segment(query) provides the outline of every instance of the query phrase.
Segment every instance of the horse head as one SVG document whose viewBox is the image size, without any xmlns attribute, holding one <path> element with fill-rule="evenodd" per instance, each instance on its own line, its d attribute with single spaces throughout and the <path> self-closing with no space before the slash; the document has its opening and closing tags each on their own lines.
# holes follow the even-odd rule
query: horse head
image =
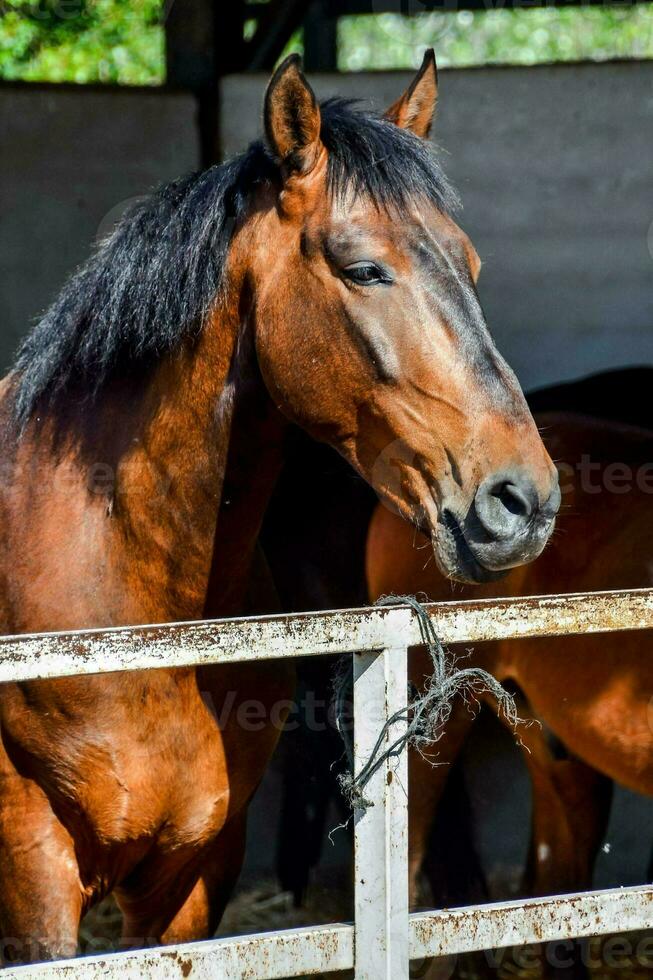
<svg viewBox="0 0 653 980">
<path fill-rule="evenodd" d="M 488 330 L 476 290 L 481 263 L 470 240 L 451 215 L 455 199 L 427 142 L 437 97 L 437 71 L 431 51 L 408 89 L 380 118 L 339 99 L 319 105 L 294 56 L 286 60 L 273 76 L 264 101 L 267 142 L 278 164 L 280 177 L 254 219 L 256 238 L 249 241 L 248 270 L 256 296 L 253 315 L 257 355 L 265 383 L 283 413 L 315 437 L 333 445 L 391 506 L 431 536 L 438 565 L 448 577 L 479 582 L 539 555 L 549 538 L 560 502 L 556 471 L 543 445 L 515 375 L 498 352 Z"/>
</svg>

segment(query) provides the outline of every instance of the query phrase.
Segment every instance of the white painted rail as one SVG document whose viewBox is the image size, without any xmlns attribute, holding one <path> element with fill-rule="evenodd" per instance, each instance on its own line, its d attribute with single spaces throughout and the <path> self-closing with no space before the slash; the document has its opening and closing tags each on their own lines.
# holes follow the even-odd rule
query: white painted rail
<svg viewBox="0 0 653 980">
<path fill-rule="evenodd" d="M 0 637 L 0 682 L 153 668 L 240 662 L 302 656 L 375 651 L 391 647 L 421 643 L 418 621 L 408 606 L 245 618 Z M 448 602 L 426 604 L 438 635 L 444 644 L 467 643 L 504 639 L 653 628 L 653 589 L 643 589 L 510 599 Z"/>
<path fill-rule="evenodd" d="M 408 915 L 407 834 L 407 766 L 405 756 L 383 764 L 364 790 L 371 806 L 355 813 L 355 925 L 338 924 L 119 953 L 5 969 L 4 980 L 127 978 L 211 980 L 241 978 L 266 980 L 355 969 L 356 980 L 407 980 L 409 960 L 515 945 L 653 928 L 653 885 Z M 0 638 L 0 683 L 114 671 L 341 653 L 354 653 L 355 769 L 360 773 L 384 724 L 406 701 L 407 648 L 421 641 L 419 625 L 411 609 L 403 606 L 234 620 L 160 625 Z M 653 628 L 653 589 L 631 591 L 433 604 L 427 606 L 438 635 L 444 643 L 467 643 L 521 637 Z M 389 738 L 400 734 L 399 721 Z"/>
</svg>

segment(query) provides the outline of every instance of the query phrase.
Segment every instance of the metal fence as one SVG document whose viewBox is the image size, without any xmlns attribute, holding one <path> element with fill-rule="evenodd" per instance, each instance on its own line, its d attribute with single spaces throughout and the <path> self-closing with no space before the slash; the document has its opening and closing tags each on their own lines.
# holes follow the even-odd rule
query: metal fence
<svg viewBox="0 0 653 980">
<path fill-rule="evenodd" d="M 364 792 L 372 806 L 358 812 L 355 821 L 355 923 L 336 924 L 132 951 L 5 969 L 4 979 L 34 977 L 88 980 L 95 977 L 212 979 L 251 978 L 263 980 L 354 969 L 356 980 L 408 980 L 410 960 L 653 927 L 653 885 L 412 914 L 408 911 L 407 762 L 405 754 L 381 765 Z M 407 685 L 407 649 L 421 642 L 420 626 L 411 608 L 399 607 L 355 610 L 0 638 L 0 682 L 140 669 L 351 653 L 354 659 L 355 770 L 359 772 L 372 753 L 382 725 L 405 705 Z M 512 599 L 439 603 L 426 606 L 439 638 L 447 644 L 529 637 L 653 628 L 653 589 Z M 400 736 L 403 721 L 387 731 L 389 740 Z"/>
</svg>

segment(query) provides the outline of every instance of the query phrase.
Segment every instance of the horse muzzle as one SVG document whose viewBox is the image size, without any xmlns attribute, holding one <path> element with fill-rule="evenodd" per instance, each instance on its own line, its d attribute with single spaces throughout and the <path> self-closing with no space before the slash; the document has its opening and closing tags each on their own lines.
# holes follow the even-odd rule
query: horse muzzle
<svg viewBox="0 0 653 980">
<path fill-rule="evenodd" d="M 560 491 L 556 478 L 546 499 L 542 502 L 534 482 L 524 473 L 517 470 L 508 470 L 488 477 L 478 487 L 471 506 L 464 517 L 459 516 L 452 507 L 442 506 L 437 528 L 433 534 L 436 556 L 443 572 L 452 578 L 470 582 L 485 582 L 499 578 L 510 569 L 535 559 L 543 550 L 552 532 L 560 503 Z"/>
</svg>

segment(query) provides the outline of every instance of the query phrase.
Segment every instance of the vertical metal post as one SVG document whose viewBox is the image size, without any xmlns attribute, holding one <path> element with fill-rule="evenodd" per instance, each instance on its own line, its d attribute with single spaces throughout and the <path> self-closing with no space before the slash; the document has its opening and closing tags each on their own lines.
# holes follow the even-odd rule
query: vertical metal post
<svg viewBox="0 0 653 980">
<path fill-rule="evenodd" d="M 409 980 L 408 883 L 408 842 L 407 757 L 405 752 L 398 758 L 389 759 L 379 768 L 365 788 L 365 796 L 371 805 L 355 811 L 355 980 Z M 372 754 L 383 725 L 395 713 L 407 704 L 407 650 L 404 645 L 375 652 L 354 655 L 354 701 L 355 723 L 354 752 L 355 773 L 359 773 Z M 406 722 L 398 722 L 389 731 L 385 747 L 400 735 Z"/>
</svg>

